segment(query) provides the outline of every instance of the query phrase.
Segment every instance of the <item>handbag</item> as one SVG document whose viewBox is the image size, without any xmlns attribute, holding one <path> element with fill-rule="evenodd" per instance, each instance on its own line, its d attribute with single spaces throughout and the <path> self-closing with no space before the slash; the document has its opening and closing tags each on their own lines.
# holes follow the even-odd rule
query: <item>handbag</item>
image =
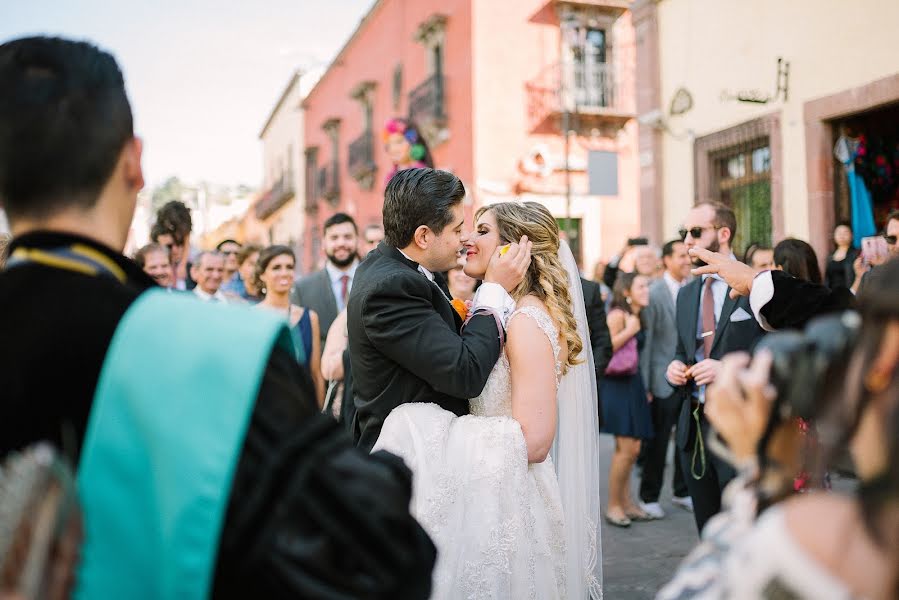
<svg viewBox="0 0 899 600">
<path fill-rule="evenodd" d="M 630 339 L 614 353 L 605 370 L 605 374 L 609 376 L 627 376 L 637 374 L 639 364 L 637 340 L 635 336 Z"/>
</svg>

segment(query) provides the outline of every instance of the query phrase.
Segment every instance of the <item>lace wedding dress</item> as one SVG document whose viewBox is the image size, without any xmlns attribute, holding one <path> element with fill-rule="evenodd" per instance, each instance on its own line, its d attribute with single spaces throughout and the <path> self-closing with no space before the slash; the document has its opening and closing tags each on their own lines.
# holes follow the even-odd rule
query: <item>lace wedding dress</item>
<svg viewBox="0 0 899 600">
<path fill-rule="evenodd" d="M 403 458 L 414 474 L 413 512 L 438 548 L 432 599 L 560 599 L 580 597 L 586 591 L 566 593 L 569 575 L 566 569 L 565 519 L 558 481 L 551 457 L 538 464 L 528 464 L 526 444 L 519 424 L 512 417 L 510 365 L 504 352 L 495 366 L 481 395 L 470 401 L 470 415 L 458 417 L 434 404 L 408 403 L 393 410 L 385 422 L 374 450 L 385 449 Z M 554 354 L 557 387 L 562 370 L 558 332 L 547 312 L 535 307 L 521 307 L 509 318 L 532 318 L 549 339 Z"/>
</svg>

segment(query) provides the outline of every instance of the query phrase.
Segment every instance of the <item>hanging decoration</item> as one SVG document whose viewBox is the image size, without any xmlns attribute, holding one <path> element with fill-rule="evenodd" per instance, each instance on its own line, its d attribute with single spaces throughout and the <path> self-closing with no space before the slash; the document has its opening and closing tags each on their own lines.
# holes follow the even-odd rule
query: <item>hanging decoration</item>
<svg viewBox="0 0 899 600">
<path fill-rule="evenodd" d="M 411 121 L 401 118 L 391 118 L 385 124 L 382 134 L 382 138 L 385 145 L 385 149 L 393 165 L 393 169 L 388 173 L 385 179 L 385 185 L 398 171 L 410 168 L 433 168 L 433 160 L 424 139 L 417 128 Z"/>
</svg>

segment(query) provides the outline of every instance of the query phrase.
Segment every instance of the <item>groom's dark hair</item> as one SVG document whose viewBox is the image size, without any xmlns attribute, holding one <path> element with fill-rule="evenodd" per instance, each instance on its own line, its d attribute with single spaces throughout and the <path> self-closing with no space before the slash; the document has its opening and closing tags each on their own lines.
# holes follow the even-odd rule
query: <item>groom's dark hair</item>
<svg viewBox="0 0 899 600">
<path fill-rule="evenodd" d="M 453 208 L 462 201 L 465 195 L 465 189 L 460 179 L 449 172 L 428 168 L 414 168 L 400 171 L 393 176 L 386 187 L 383 211 L 383 223 L 386 243 L 397 248 L 404 248 L 412 242 L 414 233 L 419 226 L 424 225 L 439 235 L 453 218 Z"/>
</svg>

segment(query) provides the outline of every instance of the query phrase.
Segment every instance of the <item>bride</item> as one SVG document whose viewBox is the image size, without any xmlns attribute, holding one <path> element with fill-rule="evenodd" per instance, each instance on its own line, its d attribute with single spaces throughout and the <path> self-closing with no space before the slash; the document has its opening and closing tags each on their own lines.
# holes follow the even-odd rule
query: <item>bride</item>
<svg viewBox="0 0 899 600">
<path fill-rule="evenodd" d="M 477 598 L 600 599 L 602 595 L 599 492 L 598 441 L 596 385 L 591 352 L 583 341 L 589 339 L 579 276 L 571 251 L 560 242 L 557 222 L 545 207 L 539 204 L 505 202 L 482 208 L 477 212 L 475 230 L 465 242 L 468 258 L 465 270 L 470 277 L 482 278 L 497 247 L 526 235 L 533 242 L 532 262 L 523 282 L 511 293 L 517 304 L 507 323 L 507 342 L 480 396 L 470 400 L 470 415 L 458 417 L 434 404 L 407 403 L 393 410 L 386 420 L 374 449 L 385 449 L 402 457 L 414 474 L 413 512 L 439 548 L 432 597 L 436 599 Z"/>
</svg>

